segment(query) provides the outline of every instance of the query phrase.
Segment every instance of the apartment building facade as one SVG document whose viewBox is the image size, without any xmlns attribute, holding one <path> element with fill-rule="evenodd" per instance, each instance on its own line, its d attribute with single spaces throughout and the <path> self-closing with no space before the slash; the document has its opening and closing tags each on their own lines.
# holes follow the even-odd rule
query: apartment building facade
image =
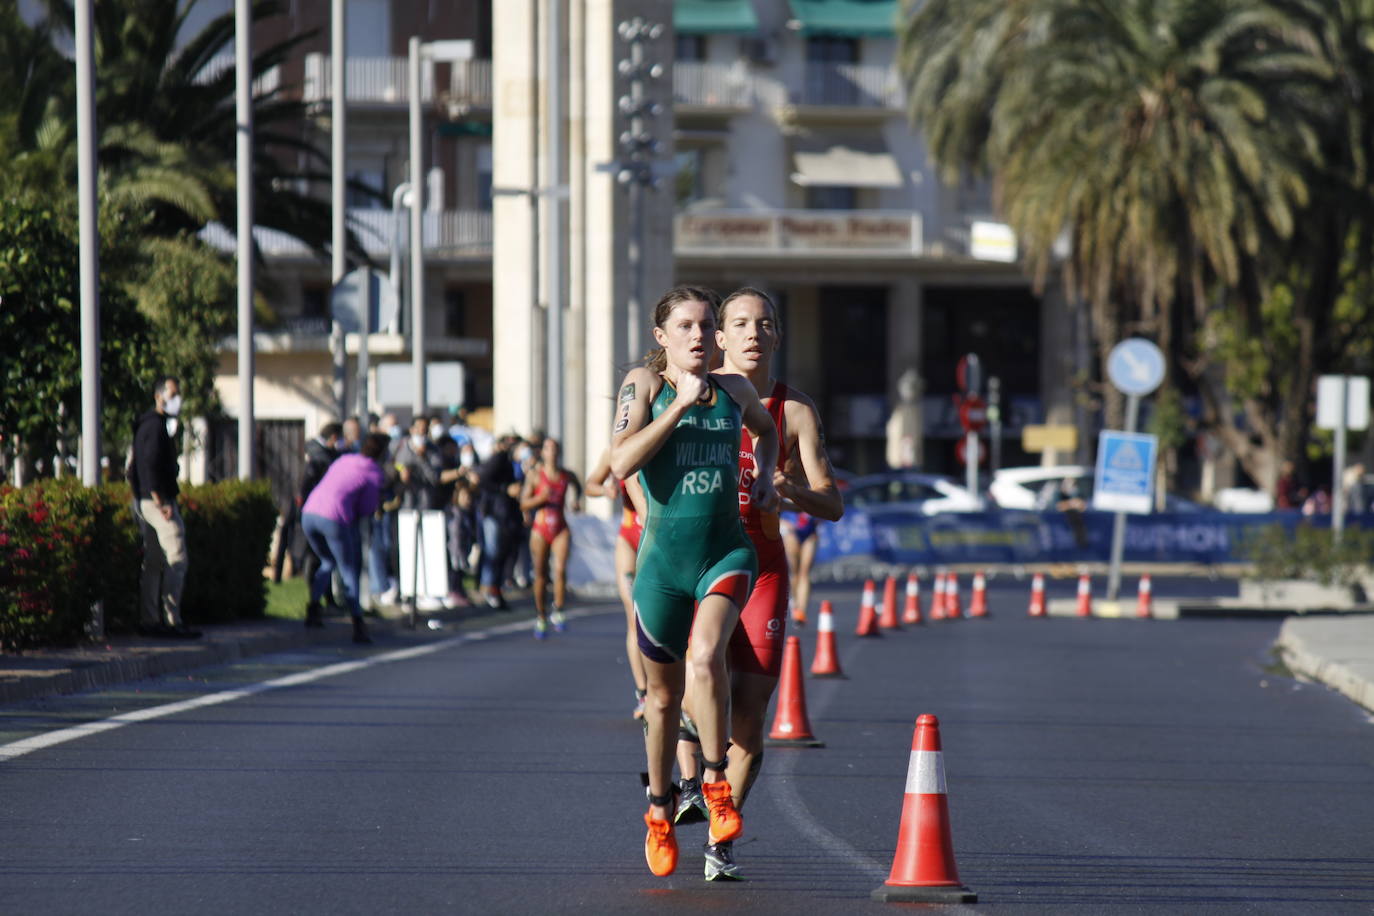
<svg viewBox="0 0 1374 916">
<path fill-rule="evenodd" d="M 409 176 L 407 40 L 471 39 L 472 60 L 425 66 L 422 79 L 426 360 L 463 365 L 462 388 L 431 393 L 437 410 L 461 404 L 484 411 L 498 429 L 540 430 L 556 417 L 571 465 L 585 471 L 608 441 L 615 385 L 628 365 L 652 344 L 646 314 L 662 289 L 686 281 L 726 291 L 748 284 L 769 291 L 780 305 L 784 335 L 780 371 L 820 405 L 835 463 L 861 473 L 884 466 L 885 428 L 905 373 L 921 378 L 917 461 L 932 470 L 956 472 L 955 362 L 972 351 L 1002 383 L 1006 461 L 1017 460 L 1022 423 L 1070 422 L 1074 310 L 1053 291 L 1037 297 L 1015 263 L 1014 240 L 997 221 L 984 185 L 942 186 L 910 122 L 896 61 L 897 0 L 461 0 L 424 4 L 390 0 L 348 0 L 348 173 L 377 192 L 350 195 L 348 219 L 382 272 L 397 255 L 393 192 Z M 259 231 L 264 281 L 279 321 L 257 333 L 256 413 L 262 422 L 305 435 L 337 413 L 329 338 L 330 265 L 290 239 Z M 618 179 L 630 81 L 618 63 L 630 53 L 620 24 L 636 18 L 663 28 L 641 45 L 646 61 L 663 67 L 641 101 L 660 103 L 645 129 L 653 133 L 656 187 L 634 191 Z M 328 0 L 296 0 L 276 34 L 320 30 L 277 77 L 311 106 L 313 135 L 326 150 L 330 101 Z M 412 341 L 406 307 L 370 339 L 369 407 L 408 415 L 409 401 L 389 401 L 378 379 L 388 363 L 409 363 Z M 236 413 L 236 360 L 230 343 L 223 354 L 219 393 L 230 415 Z M 547 333 L 550 300 L 561 304 L 563 360 L 554 366 Z M 355 410 L 358 337 L 349 335 L 348 412 Z M 557 234 L 557 290 L 549 289 L 547 239 Z M 561 115 L 556 139 L 547 129 L 551 90 Z M 561 410 L 552 410 L 549 393 L 562 387 Z M 559 169 L 547 170 L 552 138 Z M 209 466 L 224 464 L 224 445 Z"/>
</svg>

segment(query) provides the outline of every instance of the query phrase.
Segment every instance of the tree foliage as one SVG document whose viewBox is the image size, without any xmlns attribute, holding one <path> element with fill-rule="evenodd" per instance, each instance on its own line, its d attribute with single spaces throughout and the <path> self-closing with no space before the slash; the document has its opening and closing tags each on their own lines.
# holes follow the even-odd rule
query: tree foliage
<svg viewBox="0 0 1374 916">
<path fill-rule="evenodd" d="M 1041 285 L 1060 266 L 1068 292 L 1089 301 L 1101 357 L 1128 333 L 1154 337 L 1169 354 L 1171 374 L 1184 371 L 1202 395 L 1206 419 L 1257 480 L 1271 481 L 1281 458 L 1298 458 L 1310 423 L 1307 408 L 1316 372 L 1338 369 L 1371 340 L 1365 312 L 1351 302 L 1351 290 L 1368 285 L 1370 226 L 1369 157 L 1374 148 L 1365 99 L 1374 86 L 1374 3 L 1369 0 L 927 0 L 907 5 L 901 52 L 913 116 L 946 178 L 971 172 L 991 177 L 1002 214 L 1016 231 L 1028 267 Z M 1336 321 L 1354 333 L 1343 341 L 1332 338 Z"/>
<path fill-rule="evenodd" d="M 207 246 L 196 234 L 214 220 L 236 229 L 236 129 L 233 13 L 217 17 L 183 43 L 177 38 L 197 0 L 102 0 L 93 10 L 101 252 L 103 439 L 108 455 L 121 455 L 133 414 L 150 406 L 150 385 L 159 373 L 181 377 L 188 416 L 219 413 L 213 382 L 219 343 L 234 326 L 236 281 L 232 258 Z M 79 410 L 80 377 L 77 270 L 77 139 L 73 66 L 54 48 L 71 33 L 74 14 L 69 0 L 46 0 L 47 18 L 33 25 L 20 18 L 16 0 L 0 0 L 0 152 L 7 164 L 0 174 L 0 237 L 6 241 L 0 275 L 8 292 L 0 310 L 0 362 L 7 385 L 0 435 L 21 438 L 34 456 L 51 454 L 57 442 L 74 438 Z M 323 255 L 332 236 L 329 203 L 296 190 L 328 177 L 326 157 L 304 136 L 304 105 L 263 79 L 310 35 L 298 35 L 255 53 L 253 67 L 255 224 L 292 234 Z M 278 0 L 259 0 L 251 5 L 254 22 L 282 13 Z M 349 236 L 354 260 L 363 258 L 361 246 Z"/>
<path fill-rule="evenodd" d="M 78 255 L 70 225 L 46 208 L 0 199 L 0 381 L 6 396 L 0 399 L 0 429 L 6 437 L 18 436 L 30 456 L 55 455 L 60 439 L 72 437 L 81 413 L 80 309 Z M 107 279 L 102 283 L 100 324 L 103 431 L 127 443 L 133 418 L 146 407 L 151 396 L 148 383 L 155 372 L 154 326 L 116 284 Z"/>
</svg>

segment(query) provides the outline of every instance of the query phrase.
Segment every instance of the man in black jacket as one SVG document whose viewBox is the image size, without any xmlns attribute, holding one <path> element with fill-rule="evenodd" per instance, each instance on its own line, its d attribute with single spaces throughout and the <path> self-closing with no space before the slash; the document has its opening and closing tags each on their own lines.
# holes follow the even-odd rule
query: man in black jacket
<svg viewBox="0 0 1374 916">
<path fill-rule="evenodd" d="M 507 560 L 514 546 L 514 539 L 511 533 L 520 515 L 518 497 L 520 485 L 516 479 L 511 459 L 511 448 L 517 438 L 509 434 L 500 439 L 491 455 L 479 467 L 477 471 L 483 544 L 481 568 L 481 582 L 489 607 L 508 610 L 508 605 L 501 591 Z"/>
<path fill-rule="evenodd" d="M 330 421 L 321 428 L 318 436 L 305 443 L 305 463 L 300 488 L 293 508 L 291 529 L 299 524 L 301 507 L 339 454 L 339 448 L 343 432 L 342 423 Z M 302 566 L 302 574 L 307 583 L 312 582 L 321 562 L 307 543 L 304 548 L 304 560 Z M 337 609 L 332 587 L 325 592 L 323 604 Z"/>
<path fill-rule="evenodd" d="M 155 407 L 138 418 L 134 427 L 133 457 L 130 481 L 144 539 L 144 555 L 142 569 L 139 631 L 143 634 L 195 638 L 202 634 L 184 625 L 180 604 L 188 564 L 185 527 L 177 506 L 179 465 L 175 448 L 168 430 L 169 418 L 178 417 L 181 403 L 178 379 L 164 376 L 154 387 Z"/>
</svg>

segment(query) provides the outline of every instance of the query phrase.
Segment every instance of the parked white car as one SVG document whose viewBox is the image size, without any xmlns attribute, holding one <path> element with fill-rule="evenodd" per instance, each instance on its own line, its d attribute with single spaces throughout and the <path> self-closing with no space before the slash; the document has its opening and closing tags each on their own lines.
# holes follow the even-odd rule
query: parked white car
<svg viewBox="0 0 1374 916">
<path fill-rule="evenodd" d="M 925 515 L 932 515 L 944 512 L 979 512 L 983 507 L 975 495 L 949 478 L 940 475 L 906 471 L 892 471 L 854 478 L 848 482 L 843 491 L 846 505 L 870 510 L 899 509 L 915 510 Z"/>
<path fill-rule="evenodd" d="M 1056 466 L 1031 466 L 1000 469 L 995 472 L 988 492 L 1000 509 L 1041 510 L 1052 508 L 1060 498 L 1056 487 L 1066 478 L 1074 479 L 1078 496 L 1091 505 L 1095 479 L 1095 468 L 1078 465 L 1060 465 Z M 1187 512 L 1202 511 L 1205 507 L 1171 493 L 1166 495 L 1164 510 L 1171 512 Z"/>
<path fill-rule="evenodd" d="M 1093 483 L 1093 469 L 1079 465 L 1060 465 L 1056 466 L 1034 466 L 1003 468 L 995 471 L 988 490 L 999 508 L 1006 509 L 1033 510 L 1053 505 L 1053 500 L 1042 500 L 1042 494 L 1048 485 L 1056 485 L 1066 477 L 1077 480 L 1079 496 L 1090 501 Z"/>
<path fill-rule="evenodd" d="M 1213 497 L 1213 504 L 1218 510 L 1236 513 L 1266 513 L 1274 510 L 1274 502 L 1272 496 L 1265 491 L 1249 488 L 1233 487 L 1218 490 Z"/>
</svg>

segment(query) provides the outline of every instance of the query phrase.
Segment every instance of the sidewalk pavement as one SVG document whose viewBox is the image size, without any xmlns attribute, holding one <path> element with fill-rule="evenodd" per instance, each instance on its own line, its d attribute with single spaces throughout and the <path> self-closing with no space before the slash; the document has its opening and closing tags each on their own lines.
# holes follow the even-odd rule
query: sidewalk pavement
<svg viewBox="0 0 1374 916">
<path fill-rule="evenodd" d="M 1374 614 L 1334 614 L 1315 616 L 1291 616 L 1285 620 L 1275 645 L 1286 665 L 1294 674 L 1322 684 L 1341 693 L 1365 709 L 1374 712 Z"/>
<path fill-rule="evenodd" d="M 239 660 L 244 658 L 303 647 L 332 646 L 355 648 L 351 640 L 351 623 L 344 613 L 326 616 L 324 629 L 306 629 L 302 620 L 270 618 L 221 624 L 196 625 L 203 631 L 202 639 L 188 640 L 137 636 L 132 634 L 109 635 L 103 642 L 64 648 L 37 648 L 14 654 L 0 654 L 0 705 L 49 696 L 111 687 L 120 684 Z M 443 636 L 497 622 L 524 620 L 531 612 L 517 602 L 511 612 L 495 612 L 483 606 L 419 614 L 418 629 L 411 632 L 406 607 L 386 607 L 366 618 L 369 629 L 385 645 L 387 633 L 398 635 L 440 630 Z"/>
<path fill-rule="evenodd" d="M 282 651 L 304 645 L 335 643 L 350 644 L 351 629 L 346 618 L 330 619 L 324 629 L 306 630 L 300 620 L 267 619 L 201 626 L 203 638 L 188 640 L 113 634 L 101 642 L 66 648 L 38 648 L 15 654 L 0 654 L 0 703 L 12 703 L 45 696 L 105 688 L 119 684 L 232 661 L 259 654 Z"/>
</svg>

